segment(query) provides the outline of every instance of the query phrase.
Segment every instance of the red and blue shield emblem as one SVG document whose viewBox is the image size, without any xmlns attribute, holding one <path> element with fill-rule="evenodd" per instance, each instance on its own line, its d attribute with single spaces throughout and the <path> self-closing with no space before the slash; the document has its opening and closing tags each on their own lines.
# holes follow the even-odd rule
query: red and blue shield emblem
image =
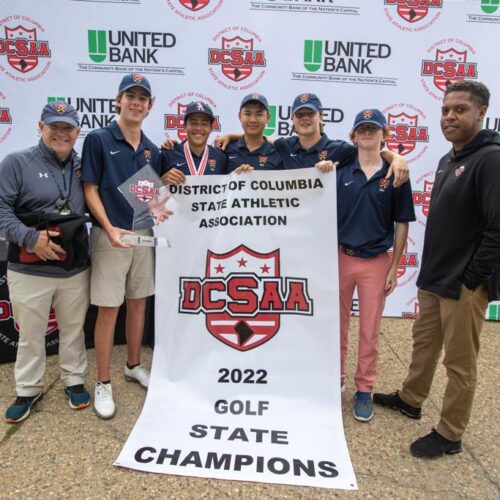
<svg viewBox="0 0 500 500">
<path fill-rule="evenodd" d="M 38 56 L 20 56 L 16 54 L 11 54 L 7 56 L 8 62 L 13 68 L 22 73 L 26 73 L 34 69 L 38 64 Z M 19 25 L 18 27 L 12 28 L 5 27 L 5 34 L 6 38 L 11 40 L 20 39 L 25 39 L 29 41 L 33 41 L 37 39 L 36 28 L 30 30 Z"/>
<path fill-rule="evenodd" d="M 222 63 L 222 71 L 225 76 L 232 80 L 237 82 L 245 79 L 251 75 L 253 70 L 252 65 L 237 65 L 226 63 Z M 253 39 L 244 39 L 238 36 L 231 39 L 222 38 L 222 49 L 231 51 L 236 50 L 243 53 L 249 51 L 253 51 Z M 232 56 L 230 60 L 234 60 Z"/>
<path fill-rule="evenodd" d="M 268 341 L 278 332 L 280 325 L 280 314 L 276 312 L 262 312 L 257 305 L 252 302 L 251 294 L 244 295 L 249 282 L 255 282 L 262 278 L 276 278 L 280 276 L 279 260 L 279 249 L 266 254 L 256 252 L 242 245 L 226 253 L 218 254 L 211 251 L 207 251 L 206 270 L 206 278 L 212 278 L 231 279 L 231 286 L 237 299 L 232 304 L 233 312 L 206 313 L 206 326 L 211 335 L 223 343 L 239 351 L 247 351 L 257 347 Z M 212 300 L 216 299 L 216 291 L 212 291 Z M 227 293 L 232 293 L 230 288 Z"/>
</svg>

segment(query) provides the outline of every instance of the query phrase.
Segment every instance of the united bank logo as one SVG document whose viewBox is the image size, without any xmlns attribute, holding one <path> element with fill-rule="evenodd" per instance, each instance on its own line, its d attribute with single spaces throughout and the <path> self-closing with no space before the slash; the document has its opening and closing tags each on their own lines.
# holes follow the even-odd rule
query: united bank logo
<svg viewBox="0 0 500 500">
<path fill-rule="evenodd" d="M 471 8 L 473 3 L 477 7 L 475 12 L 467 14 L 467 22 L 481 23 L 486 24 L 494 25 L 500 23 L 499 6 L 500 8 L 500 0 L 476 0 L 467 3 Z"/>
<path fill-rule="evenodd" d="M 6 96 L 0 91 L 0 145 L 8 138 L 12 131 L 12 118 L 11 111 L 6 102 Z"/>
<path fill-rule="evenodd" d="M 51 66 L 51 57 L 52 55 L 49 40 L 45 39 L 44 28 L 36 21 L 26 16 L 15 15 L 6 17 L 0 21 L 0 37 L 3 31 L 4 36 L 0 40 L 0 61 L 5 60 L 8 66 L 0 62 L 0 71 L 15 81 L 27 82 L 34 81 L 42 77 Z"/>
<path fill-rule="evenodd" d="M 316 40 L 308 39 L 304 40 L 302 65 L 306 72 L 292 72 L 292 80 L 321 81 L 325 82 L 380 85 L 397 85 L 397 78 L 381 75 L 382 69 L 381 61 L 389 61 L 393 50 L 390 45 L 373 41 L 368 41 Z"/>
<path fill-rule="evenodd" d="M 384 109 L 383 112 L 387 117 L 388 126 L 391 134 L 390 138 L 386 143 L 389 150 L 406 157 L 408 164 L 416 161 L 422 157 L 428 149 L 429 137 L 428 127 L 425 125 L 426 115 L 418 108 L 411 104 L 406 103 L 404 104 L 393 104 Z"/>
<path fill-rule="evenodd" d="M 422 59 L 421 72 L 422 77 L 421 82 L 427 92 L 440 102 L 442 99 L 442 94 L 436 93 L 434 88 L 444 93 L 448 85 L 465 79 L 474 80 L 478 78 L 478 68 L 474 58 L 476 52 L 472 46 L 463 40 L 453 39 L 439 41 L 427 51 L 434 54 L 433 58 Z M 430 81 L 432 81 L 433 87 L 428 86 Z"/>
<path fill-rule="evenodd" d="M 111 124 L 112 121 L 116 119 L 117 115 L 117 111 L 115 105 L 115 99 L 94 97 L 68 97 L 48 96 L 47 103 L 56 102 L 65 102 L 72 105 L 79 114 L 80 120 L 80 132 L 79 137 L 83 138 L 91 131 L 98 128 L 103 128 Z"/>
<path fill-rule="evenodd" d="M 209 104 L 214 110 L 217 106 L 215 101 L 209 97 L 199 92 L 186 92 L 177 96 L 168 103 L 171 112 L 164 114 L 164 129 L 167 133 L 167 136 L 170 137 L 170 132 L 175 132 L 178 139 L 182 141 L 188 137 L 185 128 L 184 117 L 187 105 L 194 100 L 200 100 Z M 222 129 L 219 115 L 215 114 L 212 129 L 213 132 L 220 132 Z"/>
<path fill-rule="evenodd" d="M 264 135 L 268 137 L 272 136 L 283 137 L 287 137 L 293 135 L 292 111 L 292 107 L 288 105 L 270 105 L 269 107 L 270 119 L 264 130 Z M 344 112 L 341 108 L 323 107 L 322 112 L 323 123 L 326 125 L 330 123 L 341 123 L 344 119 Z"/>
<path fill-rule="evenodd" d="M 279 250 L 268 253 L 260 253 L 241 245 L 226 253 L 218 254 L 211 251 L 207 251 L 205 277 L 181 277 L 179 281 L 180 288 L 179 299 L 179 314 L 204 314 L 206 318 L 206 327 L 209 333 L 218 340 L 228 346 L 243 352 L 260 346 L 275 336 L 280 328 L 280 318 L 282 314 L 290 314 L 311 316 L 313 312 L 313 301 L 309 296 L 307 279 L 303 278 L 282 277 Z"/>
<path fill-rule="evenodd" d="M 204 20 L 214 15 L 220 8 L 225 0 L 166 0 L 167 4 L 173 12 L 182 18 L 188 20 Z"/>
<path fill-rule="evenodd" d="M 262 48 L 262 40 L 260 36 L 246 27 L 235 26 L 226 28 L 215 35 L 212 40 L 219 43 L 219 47 L 209 47 L 208 52 L 208 58 L 209 72 L 216 82 L 228 90 L 246 90 L 261 81 L 265 74 L 266 60 L 265 52 Z"/>
<path fill-rule="evenodd" d="M 127 31 L 123 30 L 99 30 L 89 29 L 87 33 L 88 59 L 97 64 L 78 63 L 79 71 L 128 73 L 133 72 L 141 73 L 175 75 L 184 75 L 184 67 L 172 66 L 163 66 L 162 62 L 172 55 L 168 50 L 175 47 L 177 42 L 175 34 L 166 32 Z"/>
<path fill-rule="evenodd" d="M 433 25 L 440 16 L 443 5 L 443 0 L 384 0 L 384 5 L 388 6 L 384 10 L 387 19 L 396 27 L 403 31 L 421 31 Z M 400 25 L 401 20 L 406 24 Z M 396 13 L 398 18 L 393 17 Z"/>
<path fill-rule="evenodd" d="M 500 0 L 480 0 L 481 8 L 482 11 L 487 14 L 491 14 L 495 13 L 498 9 L 500 4 Z"/>
</svg>

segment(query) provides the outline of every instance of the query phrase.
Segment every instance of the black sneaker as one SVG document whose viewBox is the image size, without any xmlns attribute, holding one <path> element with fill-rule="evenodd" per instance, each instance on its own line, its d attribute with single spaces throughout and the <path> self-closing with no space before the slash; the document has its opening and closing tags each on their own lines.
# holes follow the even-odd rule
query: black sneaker
<svg viewBox="0 0 500 500">
<path fill-rule="evenodd" d="M 30 397 L 18 396 L 13 404 L 8 407 L 5 418 L 7 423 L 17 423 L 22 421 L 26 419 L 30 414 L 32 406 L 43 397 L 43 393 L 38 394 Z"/>
<path fill-rule="evenodd" d="M 455 441 L 451 441 L 441 435 L 433 428 L 432 432 L 425 436 L 418 439 L 410 445 L 410 450 L 412 455 L 419 458 L 436 458 L 441 456 L 444 454 L 456 454 L 462 452 L 461 444 L 461 440 Z"/>
<path fill-rule="evenodd" d="M 374 403 L 391 408 L 391 409 L 398 410 L 404 415 L 410 418 L 415 419 L 421 419 L 421 408 L 414 407 L 404 402 L 399 396 L 398 391 L 389 394 L 377 393 L 373 394 L 373 399 Z"/>
<path fill-rule="evenodd" d="M 89 406 L 90 400 L 90 394 L 85 388 L 83 384 L 76 384 L 78 385 L 69 386 L 65 388 L 65 392 L 68 397 L 70 409 L 71 408 L 76 410 L 85 408 Z"/>
</svg>

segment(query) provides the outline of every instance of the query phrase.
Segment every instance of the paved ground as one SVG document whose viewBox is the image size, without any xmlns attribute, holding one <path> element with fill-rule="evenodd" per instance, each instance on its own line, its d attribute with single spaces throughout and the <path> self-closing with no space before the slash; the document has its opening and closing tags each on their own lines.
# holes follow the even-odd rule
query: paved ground
<svg viewBox="0 0 500 500">
<path fill-rule="evenodd" d="M 376 408 L 376 416 L 370 423 L 358 423 L 352 418 L 351 400 L 354 389 L 350 382 L 343 396 L 345 431 L 359 487 L 357 492 L 213 480 L 143 473 L 111 466 L 140 412 L 145 393 L 138 385 L 126 383 L 121 375 L 126 353 L 123 345 L 114 349 L 114 389 L 119 408 L 116 417 L 110 421 L 99 420 L 91 409 L 75 412 L 68 407 L 55 356 L 49 358 L 46 376 L 46 394 L 27 421 L 15 426 L 0 422 L 0 498 L 196 498 L 302 499 L 342 497 L 359 498 L 471 498 L 489 499 L 500 498 L 499 409 L 497 395 L 499 383 L 500 323 L 488 322 L 483 331 L 478 389 L 472 419 L 464 440 L 464 451 L 460 454 L 431 461 L 418 460 L 410 456 L 408 446 L 410 442 L 429 431 L 437 419 L 445 377 L 443 367 L 439 369 L 430 398 L 425 405 L 423 418 L 419 421 L 412 421 L 391 410 Z M 395 390 L 406 373 L 411 347 L 411 320 L 385 319 L 382 326 L 381 350 L 377 391 Z M 2 414 L 14 397 L 13 364 L 0 365 L 0 407 Z M 95 357 L 92 349 L 89 353 L 90 368 L 89 383 L 95 379 Z M 144 358 L 149 364 L 152 352 L 145 347 Z M 355 352 L 354 335 L 351 352 Z"/>
</svg>

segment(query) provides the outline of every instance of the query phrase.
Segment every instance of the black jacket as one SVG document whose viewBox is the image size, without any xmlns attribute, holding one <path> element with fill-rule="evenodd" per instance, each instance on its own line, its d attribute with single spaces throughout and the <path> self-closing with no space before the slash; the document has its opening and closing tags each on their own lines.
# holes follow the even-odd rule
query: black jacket
<svg viewBox="0 0 500 500">
<path fill-rule="evenodd" d="M 468 289 L 474 289 L 483 284 L 487 285 L 489 301 L 500 299 L 500 135 L 490 130 L 481 130 L 463 150 L 456 152 L 452 150 L 440 160 L 432 192 L 428 219 L 426 227 L 421 269 L 417 282 L 418 287 L 443 297 L 458 299 L 462 282 Z"/>
</svg>

